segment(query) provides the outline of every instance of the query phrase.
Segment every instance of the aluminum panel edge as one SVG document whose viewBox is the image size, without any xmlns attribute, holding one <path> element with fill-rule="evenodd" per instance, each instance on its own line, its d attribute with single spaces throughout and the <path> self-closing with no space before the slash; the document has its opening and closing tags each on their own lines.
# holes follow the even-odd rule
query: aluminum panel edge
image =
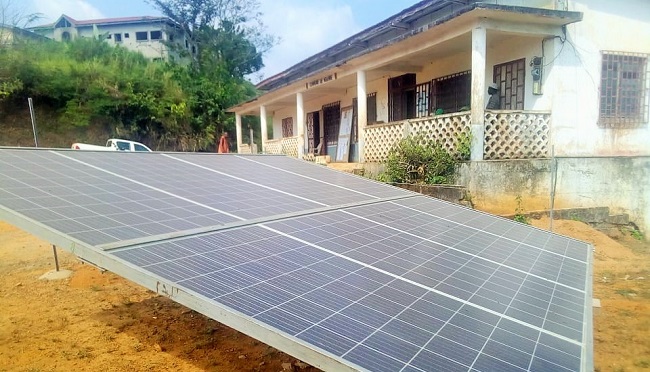
<svg viewBox="0 0 650 372">
<path fill-rule="evenodd" d="M 583 325 L 583 347 L 581 359 L 582 363 L 581 368 L 582 372 L 590 372 L 594 371 L 594 353 L 593 330 L 594 319 L 593 318 L 593 270 L 594 246 L 590 244 L 589 246 L 587 262 L 587 267 L 585 299 L 585 311 Z"/>
<path fill-rule="evenodd" d="M 258 322 L 236 311 L 220 306 L 215 302 L 193 294 L 178 287 L 169 282 L 146 273 L 139 267 L 126 263 L 110 254 L 81 242 L 20 214 L 14 212 L 0 205 L 0 219 L 73 254 L 86 261 L 155 292 L 221 323 L 228 326 L 311 365 L 326 371 L 359 371 L 364 369 L 349 362 L 344 362 L 339 358 L 323 350 L 316 350 L 303 344 L 276 330 L 269 329 Z"/>
</svg>

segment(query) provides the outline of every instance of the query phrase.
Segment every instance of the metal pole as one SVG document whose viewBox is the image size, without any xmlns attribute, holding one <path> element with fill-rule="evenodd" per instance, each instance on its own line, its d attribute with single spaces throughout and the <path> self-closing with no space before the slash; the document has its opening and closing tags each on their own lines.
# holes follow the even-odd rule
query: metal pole
<svg viewBox="0 0 650 372">
<path fill-rule="evenodd" d="M 55 245 L 52 245 L 53 249 L 54 256 L 55 262 L 56 271 L 58 272 L 59 270 L 59 264 L 58 259 L 57 250 Z"/>
<path fill-rule="evenodd" d="M 28 102 L 29 106 L 31 119 L 33 130 L 35 145 L 35 147 L 38 147 L 37 136 L 36 127 L 34 110 L 33 106 L 33 102 L 32 98 L 28 98 Z"/>
<path fill-rule="evenodd" d="M 550 231 L 553 231 L 554 207 L 554 201 L 556 188 L 557 174 L 557 162 L 554 151 L 554 146 L 552 146 L 551 171 L 551 175 L 550 204 Z"/>
</svg>

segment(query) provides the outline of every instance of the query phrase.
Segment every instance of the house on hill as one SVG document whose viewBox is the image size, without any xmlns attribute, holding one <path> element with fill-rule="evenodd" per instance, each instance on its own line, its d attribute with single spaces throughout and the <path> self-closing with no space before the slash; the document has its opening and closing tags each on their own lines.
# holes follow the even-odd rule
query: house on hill
<svg viewBox="0 0 650 372">
<path fill-rule="evenodd" d="M 149 16 L 114 18 L 87 20 L 76 20 L 66 15 L 62 15 L 58 20 L 51 24 L 33 27 L 29 30 L 46 37 L 60 42 L 75 39 L 79 37 L 94 37 L 103 36 L 106 42 L 112 45 L 119 46 L 142 53 L 145 57 L 154 60 L 167 60 L 171 57 L 179 58 L 178 50 L 186 50 L 189 55 L 196 53 L 196 48 L 178 25 L 168 17 L 155 17 Z"/>
<path fill-rule="evenodd" d="M 650 127 L 648 120 L 650 94 L 648 64 L 650 49 L 650 3 L 643 0 L 503 0 L 479 1 L 424 0 L 258 84 L 262 95 L 229 109 L 236 114 L 238 151 L 250 151 L 242 142 L 241 117 L 247 115 L 260 116 L 263 152 L 282 153 L 301 158 L 328 154 L 332 162 L 353 162 L 371 171 L 376 170 L 394 144 L 407 135 L 419 134 L 437 141 L 453 153 L 469 146 L 471 160 L 461 166 L 458 182 L 469 188 L 476 205 L 496 213 L 513 213 L 517 195 L 527 210 L 550 208 L 550 194 L 554 195 L 555 208 L 607 206 L 615 213 L 627 214 L 646 232 L 650 231 Z M 266 135 L 269 122 L 273 129 L 272 139 Z"/>
</svg>

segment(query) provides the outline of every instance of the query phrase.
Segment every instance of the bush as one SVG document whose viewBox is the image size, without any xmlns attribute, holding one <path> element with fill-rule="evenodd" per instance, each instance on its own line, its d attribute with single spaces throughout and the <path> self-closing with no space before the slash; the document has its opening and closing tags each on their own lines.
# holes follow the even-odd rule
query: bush
<svg viewBox="0 0 650 372">
<path fill-rule="evenodd" d="M 411 136 L 401 140 L 389 152 L 385 170 L 381 178 L 387 182 L 406 183 L 420 183 L 433 184 L 450 183 L 453 179 L 456 168 L 456 162 L 451 155 L 439 144 L 433 141 L 429 141 L 419 134 L 418 136 Z"/>
</svg>

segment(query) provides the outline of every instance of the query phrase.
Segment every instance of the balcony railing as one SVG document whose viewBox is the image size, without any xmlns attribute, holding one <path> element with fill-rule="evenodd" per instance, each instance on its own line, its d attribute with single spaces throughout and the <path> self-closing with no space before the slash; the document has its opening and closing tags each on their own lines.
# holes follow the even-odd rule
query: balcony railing
<svg viewBox="0 0 650 372">
<path fill-rule="evenodd" d="M 265 146 L 265 153 L 270 154 L 275 154 L 279 155 L 281 154 L 297 158 L 298 156 L 298 137 L 297 136 L 293 137 L 287 137 L 279 139 L 270 140 L 266 141 Z"/>
<path fill-rule="evenodd" d="M 402 139 L 410 135 L 421 135 L 426 140 L 433 140 L 440 144 L 458 159 L 462 158 L 459 148 L 462 142 L 470 138 L 471 126 L 471 115 L 469 111 L 440 115 L 385 124 L 373 125 L 366 127 L 365 132 L 364 156 L 366 162 L 381 162 L 385 161 L 391 148 Z"/>
<path fill-rule="evenodd" d="M 550 158 L 550 112 L 501 110 L 486 112 L 484 138 L 484 160 L 522 159 L 539 158 Z"/>
<path fill-rule="evenodd" d="M 485 117 L 483 160 L 546 158 L 550 156 L 550 112 L 505 110 L 486 111 Z M 382 162 L 386 160 L 390 149 L 402 139 L 410 135 L 421 135 L 426 140 L 432 140 L 440 144 L 458 160 L 464 160 L 461 149 L 468 145 L 468 141 L 471 137 L 471 111 L 455 113 L 368 126 L 365 130 L 364 158 L 366 162 Z M 298 137 L 288 137 L 266 141 L 265 152 L 269 154 L 282 154 L 298 158 Z"/>
<path fill-rule="evenodd" d="M 498 111 L 486 111 L 485 122 L 483 159 L 488 160 L 538 158 L 549 157 L 550 120 L 551 112 L 500 110 Z M 458 147 L 467 140 L 471 134 L 471 112 L 465 111 L 456 113 L 369 126 L 365 130 L 365 140 L 364 157 L 366 162 L 381 162 L 385 161 L 391 148 L 400 140 L 410 135 L 421 135 L 426 139 L 438 142 L 458 159 L 462 157 Z"/>
</svg>

